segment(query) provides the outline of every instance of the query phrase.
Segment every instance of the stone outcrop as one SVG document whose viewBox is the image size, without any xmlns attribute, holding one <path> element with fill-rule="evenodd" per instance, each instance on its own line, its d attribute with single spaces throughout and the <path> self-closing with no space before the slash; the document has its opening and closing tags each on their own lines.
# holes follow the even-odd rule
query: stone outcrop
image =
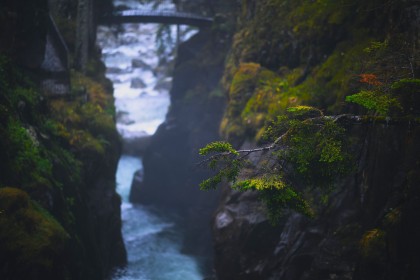
<svg viewBox="0 0 420 280">
<path fill-rule="evenodd" d="M 420 244 L 413 234 L 420 229 L 418 206 L 419 190 L 418 160 L 419 148 L 415 143 L 420 136 L 420 129 L 404 123 L 397 125 L 368 124 L 353 128 L 349 132 L 349 137 L 358 138 L 354 152 L 357 158 L 358 171 L 337 183 L 336 190 L 328 204 L 321 207 L 319 216 L 312 219 L 296 213 L 287 214 L 278 225 L 272 227 L 264 214 L 263 205 L 256 198 L 258 194 L 250 192 L 241 193 L 226 189 L 213 223 L 216 256 L 215 260 L 218 279 L 370 279 L 416 279 L 420 273 L 413 264 L 418 262 L 417 252 Z"/>
</svg>

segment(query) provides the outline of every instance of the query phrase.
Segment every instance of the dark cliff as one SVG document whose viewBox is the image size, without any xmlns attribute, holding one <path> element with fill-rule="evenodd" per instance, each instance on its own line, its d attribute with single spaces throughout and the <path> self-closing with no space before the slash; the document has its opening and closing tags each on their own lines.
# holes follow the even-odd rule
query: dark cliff
<svg viewBox="0 0 420 280">
<path fill-rule="evenodd" d="M 419 261 L 416 253 L 420 246 L 415 235 L 419 228 L 418 201 L 419 197 L 418 182 L 418 163 L 419 148 L 417 144 L 419 133 L 419 127 L 409 127 L 408 123 L 393 125 L 368 123 L 352 127 L 348 132 L 349 136 L 356 138 L 354 153 L 357 159 L 357 172 L 335 184 L 336 190 L 331 196 L 327 204 L 319 203 L 318 215 L 312 219 L 296 213 L 289 213 L 275 226 L 271 225 L 265 215 L 263 204 L 257 200 L 257 194 L 252 192 L 242 193 L 226 189 L 216 214 L 213 228 L 214 232 L 216 269 L 220 279 L 411 279 L 418 278 L 419 272 L 415 265 Z"/>
<path fill-rule="evenodd" d="M 73 66 L 74 43 L 77 26 L 75 22 L 77 15 L 77 1 L 39 1 L 1 1 L 0 23 L 0 116 L 1 122 L 0 159 L 0 279 L 105 279 L 112 269 L 125 263 L 125 251 L 121 235 L 120 199 L 115 190 L 115 172 L 120 151 L 120 142 L 115 126 L 112 88 L 104 77 L 104 69 L 91 40 L 88 44 L 90 51 L 85 74 L 69 68 Z M 93 34 L 95 29 L 93 24 L 89 30 Z"/>
<path fill-rule="evenodd" d="M 270 224 L 265 206 L 258 198 L 258 192 L 237 192 L 225 186 L 213 224 L 216 275 L 221 279 L 417 279 L 419 275 L 417 252 L 420 244 L 415 236 L 420 227 L 418 211 L 419 185 L 418 109 L 419 79 L 419 5 L 414 1 L 251 1 L 242 1 L 239 25 L 234 37 L 231 52 L 226 62 L 223 85 L 229 100 L 220 128 L 222 136 L 240 148 L 257 147 L 268 124 L 278 116 L 285 115 L 288 107 L 300 105 L 315 106 L 327 114 L 353 113 L 363 115 L 376 111 L 365 103 L 367 110 L 345 101 L 345 97 L 361 91 L 366 83 L 371 88 L 390 85 L 388 90 L 402 105 L 382 116 L 380 111 L 358 122 L 343 123 L 351 148 L 353 169 L 345 176 L 335 181 L 334 190 L 325 201 L 313 188 L 309 192 L 308 198 L 317 210 L 312 218 L 288 210 L 275 226 Z M 255 167 L 261 165 L 269 155 L 260 153 L 249 159 Z M 376 81 L 365 81 L 369 76 Z"/>
</svg>

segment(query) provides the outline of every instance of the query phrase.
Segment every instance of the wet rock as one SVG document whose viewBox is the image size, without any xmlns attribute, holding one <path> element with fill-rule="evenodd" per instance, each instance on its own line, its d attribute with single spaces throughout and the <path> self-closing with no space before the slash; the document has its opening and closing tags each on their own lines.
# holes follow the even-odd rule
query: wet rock
<svg viewBox="0 0 420 280">
<path fill-rule="evenodd" d="M 129 199 L 130 202 L 134 202 L 139 200 L 139 196 L 141 196 L 141 190 L 143 186 L 143 179 L 144 175 L 143 170 L 137 170 L 134 174 L 130 190 Z"/>
<path fill-rule="evenodd" d="M 152 71 L 152 66 L 148 64 L 142 60 L 137 58 L 138 59 L 133 59 L 132 62 L 132 68 L 140 68 L 145 70 Z"/>
<path fill-rule="evenodd" d="M 131 33 L 124 33 L 119 39 L 119 43 L 123 45 L 128 45 L 133 44 L 138 42 L 138 38 L 135 34 Z"/>
<path fill-rule="evenodd" d="M 224 211 L 217 213 L 215 220 L 215 225 L 218 230 L 219 230 L 228 226 L 232 223 L 234 219 L 233 218 L 231 214 L 227 211 Z"/>
<path fill-rule="evenodd" d="M 160 91 L 166 91 L 170 90 L 170 89 L 172 85 L 172 79 L 169 77 L 165 77 L 165 78 L 158 80 L 154 88 L 155 90 Z"/>
<path fill-rule="evenodd" d="M 122 111 L 118 111 L 117 114 L 116 119 L 117 117 L 117 122 L 121 124 L 128 125 L 134 123 L 134 120 L 130 119 L 129 116 L 128 112 Z"/>
<path fill-rule="evenodd" d="M 143 155 L 150 145 L 151 141 L 151 136 L 146 134 L 144 135 L 143 135 L 127 138 L 123 140 L 123 153 L 125 154 L 134 155 L 136 156 Z"/>
<path fill-rule="evenodd" d="M 128 70 L 127 69 L 123 69 L 116 67 L 108 67 L 106 71 L 107 74 L 121 74 L 128 73 Z"/>
<path fill-rule="evenodd" d="M 135 89 L 139 89 L 144 88 L 147 86 L 143 80 L 142 79 L 137 77 L 138 78 L 132 78 L 131 80 L 130 87 Z"/>
<path fill-rule="evenodd" d="M 102 55 L 104 59 L 109 58 L 113 58 L 125 55 L 122 52 L 118 51 L 113 51 L 111 52 L 106 52 L 102 54 Z M 108 43 L 107 44 L 108 46 Z"/>
</svg>

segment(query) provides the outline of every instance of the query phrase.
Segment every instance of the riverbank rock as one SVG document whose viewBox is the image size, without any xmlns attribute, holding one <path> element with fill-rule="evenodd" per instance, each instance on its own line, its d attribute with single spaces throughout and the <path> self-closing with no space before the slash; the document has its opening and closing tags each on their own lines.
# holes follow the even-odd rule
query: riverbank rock
<svg viewBox="0 0 420 280">
<path fill-rule="evenodd" d="M 123 145 L 122 151 L 125 155 L 126 154 L 137 156 L 141 156 L 147 151 L 151 144 L 152 138 L 152 136 L 146 134 L 123 139 L 122 147 Z"/>
<path fill-rule="evenodd" d="M 153 67 L 147 63 L 140 59 L 133 59 L 131 65 L 132 63 L 132 68 L 140 68 L 147 71 L 153 71 Z"/>
<path fill-rule="evenodd" d="M 144 81 L 140 78 L 132 78 L 130 84 L 130 88 L 139 89 L 145 88 L 147 86 Z"/>
</svg>

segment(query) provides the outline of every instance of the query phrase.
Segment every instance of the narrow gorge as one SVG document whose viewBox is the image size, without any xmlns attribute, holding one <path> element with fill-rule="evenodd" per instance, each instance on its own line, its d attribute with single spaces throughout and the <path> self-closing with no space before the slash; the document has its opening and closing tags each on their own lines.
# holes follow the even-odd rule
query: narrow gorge
<svg viewBox="0 0 420 280">
<path fill-rule="evenodd" d="M 420 243 L 417 236 L 420 228 L 420 3 L 416 0 L 34 0 L 0 0 L 0 279 L 150 280 L 420 280 Z"/>
</svg>

